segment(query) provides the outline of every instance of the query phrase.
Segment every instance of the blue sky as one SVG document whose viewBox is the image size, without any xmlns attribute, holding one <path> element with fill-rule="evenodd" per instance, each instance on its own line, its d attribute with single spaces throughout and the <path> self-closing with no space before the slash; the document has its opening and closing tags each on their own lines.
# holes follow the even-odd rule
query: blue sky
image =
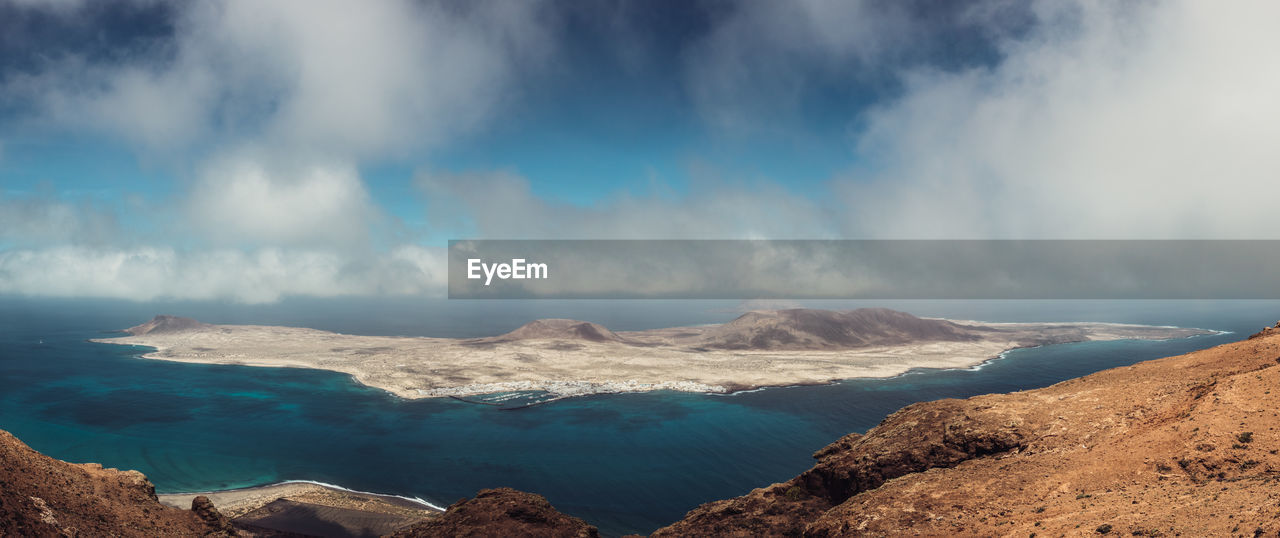
<svg viewBox="0 0 1280 538">
<path fill-rule="evenodd" d="M 822 183 L 855 160 L 854 132 L 860 111 L 894 95 L 897 89 L 891 71 L 910 63 L 930 63 L 952 69 L 985 62 L 992 50 L 981 29 L 965 22 L 929 20 L 927 11 L 961 12 L 951 2 L 917 2 L 904 14 L 887 5 L 866 9 L 871 16 L 914 17 L 919 44 L 894 53 L 893 66 L 855 61 L 833 68 L 801 51 L 795 54 L 805 71 L 774 75 L 766 62 L 742 82 L 766 88 L 722 97 L 745 120 L 728 127 L 706 118 L 691 92 L 689 70 L 698 68 L 692 56 L 705 48 L 711 33 L 740 6 L 718 2 L 623 2 L 584 6 L 567 3 L 540 5 L 554 50 L 534 68 L 521 71 L 513 91 L 495 106 L 490 123 L 445 142 L 360 162 L 364 179 L 376 199 L 400 219 L 419 220 L 421 208 L 404 202 L 414 170 L 420 167 L 452 171 L 503 169 L 519 173 L 530 179 L 536 195 L 586 206 L 621 191 L 649 191 L 657 184 L 678 194 L 686 190 L 692 165 L 737 178 L 764 178 L 784 182 L 806 196 L 821 196 Z M 4 176 L 8 192 L 53 190 L 64 196 L 92 196 L 112 199 L 131 193 L 158 202 L 171 195 L 189 163 L 143 154 L 115 134 L 34 122 L 26 103 L 11 101 L 6 114 Z M 182 7 L 163 3 L 110 2 L 71 8 L 6 4 L 10 31 L 3 68 L 6 80 L 41 74 L 61 58 L 76 58 L 96 64 L 157 66 L 171 60 Z M 785 97 L 774 94 L 756 78 L 790 77 Z M 216 138 L 181 150 L 194 157 L 231 141 Z M 963 56 L 948 47 L 955 41 L 970 42 Z M 253 134 L 231 129 L 217 136 L 233 137 Z M 747 51 L 741 61 L 754 62 Z"/>
<path fill-rule="evenodd" d="M 1260 238 L 1276 221 L 1264 203 L 1235 195 L 1271 183 L 1278 164 L 1268 143 L 1277 134 L 1279 74 L 1266 66 L 1277 39 L 1265 22 L 1277 7 L 1262 1 L 1216 7 L 1188 0 L 1137 3 L 937 1 L 446 2 L 391 0 L 372 5 L 320 2 L 0 0 L 0 294 L 272 301 L 288 295 L 439 294 L 443 242 L 456 237 L 549 238 Z M 151 290 L 135 284 L 139 274 L 160 283 Z"/>
</svg>

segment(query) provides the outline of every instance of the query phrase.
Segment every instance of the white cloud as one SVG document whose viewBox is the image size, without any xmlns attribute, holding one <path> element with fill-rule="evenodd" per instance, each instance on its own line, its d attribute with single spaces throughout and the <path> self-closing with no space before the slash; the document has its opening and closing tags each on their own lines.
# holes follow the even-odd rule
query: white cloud
<svg viewBox="0 0 1280 538">
<path fill-rule="evenodd" d="M 800 0 L 791 2 L 745 2 L 731 5 L 704 38 L 690 49 L 687 56 L 686 74 L 687 88 L 703 118 L 716 128 L 757 130 L 796 113 L 805 92 L 816 74 L 828 69 L 849 73 L 908 39 L 906 15 L 894 3 L 878 4 L 869 1 Z"/>
<path fill-rule="evenodd" d="M 174 38 L 92 59 L 77 55 L 43 57 L 35 72 L 11 73 L 0 91 L 30 113 L 24 120 L 73 131 L 94 131 L 130 140 L 149 161 L 173 162 L 184 181 L 173 196 L 131 214 L 129 229 L 118 226 L 116 214 L 82 203 L 0 197 L 0 293 L 93 297 L 215 299 L 262 302 L 288 295 L 418 294 L 443 292 L 443 263 L 437 250 L 409 244 L 372 200 L 357 165 L 436 148 L 481 126 L 519 92 L 516 76 L 544 62 L 550 48 L 540 3 L 443 3 L 391 0 L 358 5 L 330 0 L 228 1 L 174 4 Z M 41 5 L 23 0 L 17 3 L 73 17 L 88 5 L 73 0 Z"/>
<path fill-rule="evenodd" d="M 41 244 L 71 242 L 86 244 L 102 244 L 117 241 L 120 230 L 117 217 L 114 213 L 87 201 L 75 202 L 35 196 L 10 196 L 0 189 L 0 244 Z"/>
<path fill-rule="evenodd" d="M 256 155 L 236 154 L 213 160 L 204 169 L 186 200 L 184 219 L 193 232 L 221 244 L 280 245 L 326 245 L 334 247 L 352 247 L 369 244 L 370 235 L 383 217 L 369 197 L 354 165 L 340 162 L 329 163 L 308 159 L 299 162 L 267 163 L 271 159 Z"/>
<path fill-rule="evenodd" d="M 1280 37 L 1269 22 L 1280 16 L 1280 5 L 1267 2 L 1207 3 L 1189 0 L 1144 3 L 1047 2 L 1038 4 L 1039 30 L 1004 44 L 1004 57 L 996 66 L 953 73 L 919 70 L 908 75 L 905 96 L 870 113 L 858 147 L 865 161 L 836 184 L 849 208 L 848 231 L 878 237 L 1273 238 L 1280 218 L 1265 193 L 1274 187 L 1280 156 L 1273 146 L 1280 135 L 1280 77 L 1270 53 L 1280 47 Z"/>
<path fill-rule="evenodd" d="M 326 250 L 265 248 L 253 250 L 221 249 L 182 251 L 167 247 L 104 248 L 64 246 L 35 249 L 11 249 L 0 252 L 0 294 L 24 294 L 40 296 L 118 298 L 142 301 L 162 299 L 197 300 L 231 300 L 247 303 L 273 302 L 290 295 L 315 296 L 442 295 L 445 285 L 445 274 L 434 267 L 443 267 L 443 249 L 402 246 L 389 254 L 357 259 Z"/>
<path fill-rule="evenodd" d="M 358 6 L 332 0 L 260 2 L 230 0 L 179 5 L 173 43 L 126 56 L 121 62 L 89 64 L 79 57 L 55 58 L 45 70 L 11 83 L 6 91 L 27 96 L 46 117 L 57 123 L 121 134 L 147 149 L 166 151 L 230 137 L 282 149 L 301 149 L 352 158 L 379 156 L 428 147 L 472 129 L 515 91 L 514 77 L 523 64 L 541 62 L 549 46 L 536 3 L 464 4 L 460 7 L 400 0 L 381 1 Z"/>
<path fill-rule="evenodd" d="M 478 237 L 586 238 L 1273 238 L 1280 221 L 1269 196 L 1280 168 L 1280 154 L 1273 147 L 1280 134 L 1280 72 L 1270 68 L 1272 50 L 1280 50 L 1280 35 L 1269 27 L 1280 7 L 1267 1 L 1212 5 L 1190 0 L 1145 3 L 1041 2 L 1032 5 L 1030 30 L 1022 33 L 991 29 L 1001 56 L 991 65 L 951 71 L 919 67 L 903 72 L 904 90 L 901 96 L 866 113 L 856 134 L 856 163 L 830 182 L 831 196 L 822 202 L 794 194 L 779 183 L 704 182 L 681 196 L 635 196 L 624 192 L 589 208 L 535 197 L 528 181 L 512 173 L 426 174 L 418 180 L 432 202 L 432 220 Z M 735 97 L 756 100 L 763 76 L 803 76 L 817 64 L 871 62 L 895 41 L 881 28 L 862 28 L 868 4 L 743 4 L 695 49 L 693 65 L 709 69 L 691 73 L 694 96 L 705 89 L 731 112 Z M 992 1 L 966 11 L 973 24 L 1005 24 L 1007 4 Z M 823 30 L 841 20 L 853 25 L 848 35 Z M 789 57 L 804 57 L 789 69 L 782 63 Z"/>
<path fill-rule="evenodd" d="M 588 207 L 559 203 L 540 198 L 534 194 L 527 179 L 512 172 L 495 171 L 464 174 L 425 172 L 419 175 L 417 184 L 429 200 L 428 217 L 435 227 L 468 237 L 515 239 L 625 239 L 826 238 L 835 237 L 833 216 L 811 201 L 776 184 L 739 182 L 729 183 L 704 177 L 693 185 L 688 194 L 675 197 L 622 193 Z"/>
<path fill-rule="evenodd" d="M 903 94 L 859 117 L 855 163 L 831 181 L 831 196 L 816 201 L 776 183 L 697 178 L 687 193 L 621 193 L 587 208 L 538 197 L 527 180 L 512 172 L 424 173 L 416 180 L 428 199 L 431 224 L 466 236 L 502 238 L 1193 238 L 1272 238 L 1280 220 L 1270 196 L 1280 165 L 1280 71 L 1271 68 L 1280 37 L 1269 22 L 1280 18 L 1280 5 L 1264 2 L 1209 3 L 1192 0 L 1141 3 L 1034 2 L 1033 23 L 1026 33 L 990 28 L 1001 53 L 988 66 L 948 71 L 916 66 L 902 73 Z M 86 65 L 82 58 L 56 58 L 48 71 L 10 81 L 6 91 L 33 97 L 37 112 L 54 123 L 122 134 L 150 151 L 202 148 L 190 189 L 172 204 L 181 215 L 150 221 L 183 232 L 179 236 L 120 242 L 117 218 L 90 205 L 0 198 L 0 239 L 12 247 L 0 253 L 0 293 L 269 301 L 284 295 L 402 294 L 443 290 L 442 253 L 396 241 L 372 247 L 385 221 L 359 175 L 357 162 L 441 146 L 494 117 L 518 90 L 525 63 L 545 61 L 550 44 L 536 4 L 476 3 L 450 7 L 396 0 L 359 6 L 329 2 L 232 2 L 185 4 L 173 44 L 110 64 Z M 891 59 L 914 38 L 896 3 L 748 2 L 734 7 L 686 56 L 687 89 L 710 124 L 733 127 L 769 121 L 793 112 L 813 76 Z M 975 5 L 967 14 L 973 24 L 1001 24 L 1008 1 Z"/>
</svg>

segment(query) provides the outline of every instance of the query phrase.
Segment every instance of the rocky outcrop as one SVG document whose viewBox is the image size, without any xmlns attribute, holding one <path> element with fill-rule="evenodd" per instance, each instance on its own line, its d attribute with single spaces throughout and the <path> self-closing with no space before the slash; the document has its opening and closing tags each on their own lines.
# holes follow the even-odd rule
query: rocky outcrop
<svg viewBox="0 0 1280 538">
<path fill-rule="evenodd" d="M 150 334 L 174 333 L 211 327 L 211 325 L 190 318 L 167 315 L 157 315 L 151 320 L 145 323 L 125 329 L 125 332 L 135 336 Z"/>
<path fill-rule="evenodd" d="M 1105 371 L 1038 390 L 914 404 L 891 415 L 864 435 L 848 435 L 816 453 L 817 465 L 792 480 L 754 491 L 742 497 L 702 505 L 656 536 L 873 536 L 896 535 L 945 536 L 1045 536 L 1103 534 L 1143 536 L 1275 536 L 1280 530 L 1280 354 L 1280 330 L 1269 329 L 1251 339 L 1206 350 Z"/>
<path fill-rule="evenodd" d="M 391 535 L 397 538 L 516 536 L 535 538 L 585 538 L 598 536 L 597 529 L 581 520 L 558 512 L 544 497 L 507 488 L 480 490 L 473 499 L 463 499 L 450 506 L 443 515 L 417 524 Z"/>
<path fill-rule="evenodd" d="M 1275 325 L 1271 327 L 1265 327 L 1260 331 L 1249 336 L 1248 339 L 1253 339 L 1271 336 L 1276 334 L 1280 334 L 1280 321 L 1277 321 Z"/>
<path fill-rule="evenodd" d="M 95 464 L 73 464 L 57 460 L 36 452 L 7 432 L 0 431 L 0 536 L 49 537 L 60 536 L 110 536 L 133 537 L 178 536 L 234 536 L 234 531 L 227 525 L 207 523 L 205 518 L 212 518 L 216 511 L 211 508 L 203 514 L 163 506 L 157 501 L 152 484 L 141 473 L 104 468 Z"/>
<path fill-rule="evenodd" d="M 685 519 L 656 533 L 660 536 L 717 535 L 757 536 L 764 534 L 798 535 L 803 533 L 808 523 L 857 494 L 874 489 L 895 478 L 936 468 L 952 467 L 962 462 L 1020 449 L 1025 438 L 1017 417 L 1003 411 L 979 412 L 969 409 L 964 401 L 943 400 L 909 406 L 895 413 L 866 435 L 850 434 L 814 454 L 818 465 L 790 481 L 754 491 L 745 497 L 709 503 L 690 512 Z"/>
<path fill-rule="evenodd" d="M 203 495 L 198 495 L 192 500 L 191 511 L 209 528 L 214 530 L 216 534 L 231 535 L 235 535 L 237 532 L 230 519 L 217 510 L 209 498 Z"/>
</svg>

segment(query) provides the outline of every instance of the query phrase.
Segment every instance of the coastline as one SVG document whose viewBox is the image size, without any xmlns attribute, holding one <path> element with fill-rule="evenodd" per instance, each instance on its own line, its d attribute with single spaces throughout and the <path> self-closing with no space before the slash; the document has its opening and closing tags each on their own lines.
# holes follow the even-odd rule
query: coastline
<svg viewBox="0 0 1280 538">
<path fill-rule="evenodd" d="M 704 504 L 688 512 L 684 519 L 656 531 L 653 536 L 726 535 L 793 535 L 842 536 L 847 534 L 951 536 L 1076 535 L 1192 536 L 1271 535 L 1279 527 L 1271 509 L 1275 498 L 1266 487 L 1276 470 L 1276 436 L 1269 434 L 1274 418 L 1278 324 L 1248 338 L 1208 348 L 1101 370 L 1044 387 L 914 403 L 898 410 L 865 432 L 849 434 L 815 453 L 815 465 L 791 480 L 761 487 L 739 497 Z"/>
<path fill-rule="evenodd" d="M 139 358 L 206 364 L 319 369 L 348 374 L 357 383 L 380 389 L 404 399 L 469 397 L 522 392 L 544 393 L 537 404 L 577 396 L 647 392 L 664 390 L 721 395 L 779 387 L 831 384 L 851 379 L 893 378 L 917 369 L 976 369 L 1017 349 L 1074 342 L 1121 340 L 1165 340 L 1222 333 L 1214 330 L 1095 322 L 1003 323 L 945 320 L 983 334 L 980 339 L 957 341 L 921 341 L 904 344 L 832 349 L 723 349 L 674 344 L 663 338 L 680 328 L 623 333 L 630 340 L 608 341 L 543 336 L 521 339 L 465 339 L 358 336 L 295 327 L 204 325 L 190 330 L 95 339 L 91 342 L 150 347 Z"/>
<path fill-rule="evenodd" d="M 1044 344 L 1014 347 L 1000 352 L 996 355 L 969 366 L 938 368 L 934 367 L 914 367 L 893 375 L 882 377 L 861 377 L 832 380 L 826 383 L 795 384 L 783 385 L 769 385 L 750 388 L 738 389 L 717 393 L 708 393 L 721 396 L 730 396 L 767 390 L 833 384 L 860 379 L 892 379 L 927 370 L 980 371 L 988 364 L 1008 358 L 1009 353 L 1020 350 L 1041 348 L 1050 345 L 1062 345 L 1082 342 L 1068 342 L 1063 344 Z M 1163 339 L 1149 339 L 1145 341 L 1163 341 L 1229 334 L 1233 335 L 1234 331 L 1194 328 L 1190 329 L 1205 331 L 1201 334 L 1196 334 L 1182 337 Z M 1164 328 L 1180 328 L 1175 326 L 1152 326 Z"/>
<path fill-rule="evenodd" d="M 183 509 L 190 508 L 192 499 L 198 496 L 207 496 L 219 511 L 231 518 L 242 516 L 280 499 L 298 499 L 329 506 L 348 508 L 359 506 L 359 510 L 383 513 L 424 513 L 425 517 L 443 512 L 445 508 L 415 497 L 361 491 L 323 482 L 308 480 L 288 480 L 264 485 L 211 491 L 164 493 L 157 494 L 158 501 L 165 505 Z"/>
<path fill-rule="evenodd" d="M 1011 351 L 1056 344 L 1014 345 L 993 351 L 990 355 L 980 357 L 960 355 L 949 356 L 944 364 L 906 362 L 863 368 L 859 375 L 815 380 L 767 382 L 755 384 L 734 383 L 718 385 L 687 381 L 642 382 L 632 379 L 624 381 L 599 381 L 586 379 L 546 380 L 482 383 L 423 389 L 397 390 L 368 381 L 359 373 L 340 368 L 297 364 L 284 364 L 267 361 L 251 361 L 217 362 L 185 359 L 164 355 L 169 348 L 154 345 L 114 342 L 109 339 L 92 339 L 91 342 L 152 348 L 154 351 L 139 354 L 138 358 L 195 364 L 220 364 L 261 368 L 295 368 L 324 370 L 348 374 L 355 383 L 384 390 L 401 399 L 451 398 L 470 403 L 484 403 L 465 400 L 461 398 L 517 392 L 543 392 L 549 397 L 540 403 L 581 396 L 637 393 L 667 390 L 671 391 L 729 396 L 739 393 L 790 387 L 826 385 L 854 379 L 890 379 L 920 369 L 959 370 L 976 369 L 989 362 L 1002 358 Z M 874 348 L 842 353 L 849 356 L 870 355 L 899 352 L 902 348 Z M 808 352 L 806 356 L 817 356 L 833 352 Z M 1178 338 L 1187 338 L 1204 335 L 1197 334 Z"/>
</svg>

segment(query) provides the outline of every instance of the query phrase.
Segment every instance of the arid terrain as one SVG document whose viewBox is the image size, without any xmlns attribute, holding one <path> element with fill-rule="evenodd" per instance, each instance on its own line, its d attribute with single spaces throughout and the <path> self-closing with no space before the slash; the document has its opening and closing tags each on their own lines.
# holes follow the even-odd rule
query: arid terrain
<svg viewBox="0 0 1280 538">
<path fill-rule="evenodd" d="M 38 453 L 7 432 L 0 430 L 0 536 L 44 537 L 93 536 L 153 537 L 160 536 L 235 536 L 236 532 L 227 520 L 213 508 L 203 496 L 194 504 L 200 510 L 184 510 L 161 505 L 156 498 L 153 485 L 139 472 L 108 469 L 96 464 L 71 464 Z"/>
<path fill-rule="evenodd" d="M 797 309 L 747 313 L 726 324 L 617 333 L 595 323 L 564 319 L 536 320 L 502 336 L 462 339 L 349 335 L 304 328 L 268 326 L 210 325 L 186 318 L 162 316 L 127 330 L 128 336 L 94 341 L 155 347 L 143 357 L 183 362 L 322 369 L 351 374 L 357 381 L 407 398 L 477 395 L 511 391 L 546 391 L 554 397 L 655 390 L 723 393 L 762 387 L 828 383 L 842 379 L 893 376 L 914 368 L 958 368 L 974 366 L 1014 348 L 1091 340 L 1183 338 L 1211 332 L 1197 329 L 1094 323 L 989 323 L 921 318 L 884 308 L 835 311 Z"/>
<path fill-rule="evenodd" d="M 816 453 L 817 465 L 792 480 L 753 491 L 742 497 L 709 503 L 692 511 L 682 520 L 655 533 L 660 536 L 752 536 L 775 535 L 834 536 L 1277 536 L 1280 529 L 1280 330 L 1280 323 L 1247 340 L 1201 351 L 1104 371 L 1037 390 L 919 403 L 900 410 L 863 435 L 850 434 Z"/>
<path fill-rule="evenodd" d="M 560 538 L 595 538 L 599 530 L 580 519 L 560 513 L 542 496 L 507 488 L 480 490 L 474 498 L 460 500 L 448 508 L 444 514 L 423 521 L 394 533 L 390 538 L 409 538 L 509 536 Z"/>
<path fill-rule="evenodd" d="M 154 487 L 140 472 L 101 468 L 100 464 L 70 464 L 38 453 L 7 432 L 0 430 L 0 536 L 54 538 L 111 536 L 124 537 L 294 537 L 327 536 L 356 537 L 390 535 L 401 537 L 469 536 L 517 536 L 596 537 L 597 530 L 581 520 L 559 513 L 541 496 L 505 488 L 481 491 L 472 499 L 462 499 L 442 513 L 398 498 L 346 491 L 302 482 L 200 495 L 155 495 Z"/>
<path fill-rule="evenodd" d="M 864 434 L 850 434 L 815 453 L 816 466 L 789 481 L 757 489 L 741 497 L 708 503 L 689 512 L 686 517 L 654 533 L 660 536 L 1280 536 L 1280 350 L 1280 323 L 1245 340 L 1196 352 L 1108 370 L 1036 390 L 919 403 L 901 409 Z M 66 463 L 38 454 L 8 434 L 0 435 L 0 534 L 28 536 L 105 535 L 186 536 L 252 534 L 232 527 L 204 496 L 195 501 L 196 511 L 160 506 L 149 483 L 139 473 Z M 497 535 L 592 536 L 596 530 L 586 522 L 560 514 L 539 496 L 499 488 L 453 504 L 445 513 L 399 529 L 399 536 Z"/>
</svg>

